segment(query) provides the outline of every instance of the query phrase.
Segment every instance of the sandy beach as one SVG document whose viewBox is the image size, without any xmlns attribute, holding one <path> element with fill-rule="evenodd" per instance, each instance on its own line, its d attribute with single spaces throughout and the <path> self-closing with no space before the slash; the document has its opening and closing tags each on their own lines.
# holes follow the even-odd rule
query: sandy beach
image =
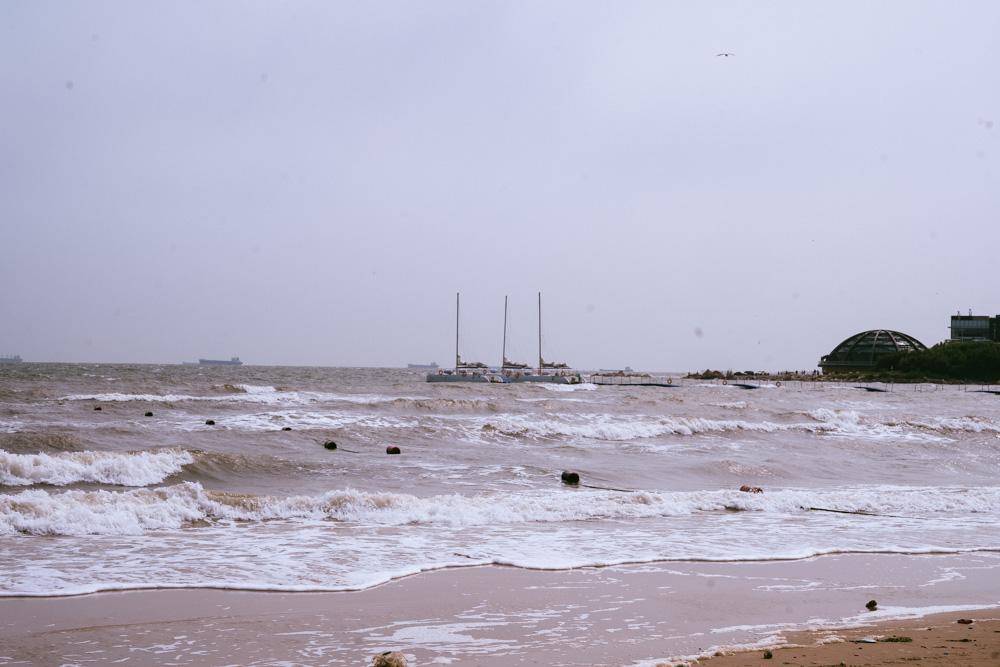
<svg viewBox="0 0 1000 667">
<path fill-rule="evenodd" d="M 888 622 L 856 629 L 802 633 L 788 633 L 787 646 L 770 649 L 771 658 L 766 658 L 764 650 L 760 649 L 717 656 L 697 661 L 698 665 L 713 667 L 737 667 L 768 664 L 801 666 L 846 665 L 896 665 L 910 663 L 925 665 L 963 665 L 971 667 L 1000 665 L 1000 618 L 995 610 L 974 612 L 941 614 L 905 622 Z"/>
<path fill-rule="evenodd" d="M 666 563 L 542 572 L 508 567 L 474 567 L 423 573 L 363 591 L 335 593 L 287 593 L 211 590 L 169 590 L 114 592 L 59 598 L 12 598 L 0 600 L 0 653 L 4 664 L 366 664 L 374 653 L 389 650 L 403 651 L 412 665 L 443 664 L 650 665 L 675 663 L 747 646 L 771 646 L 782 642 L 811 643 L 833 636 L 888 634 L 899 627 L 918 628 L 927 621 L 901 625 L 897 619 L 918 618 L 935 611 L 982 619 L 998 615 L 988 608 L 1000 602 L 1000 557 L 990 553 L 945 556 L 845 555 L 786 562 L 738 563 Z M 852 633 L 795 634 L 795 629 L 865 625 Z M 726 657 L 712 664 L 750 664 L 761 656 L 759 651 Z M 838 648 L 869 655 L 895 647 L 847 644 Z M 935 650 L 942 641 L 928 639 L 905 648 Z M 879 599 L 879 610 L 871 613 L 863 607 L 869 598 Z M 978 650 L 986 642 L 976 633 L 977 645 L 961 647 Z"/>
</svg>

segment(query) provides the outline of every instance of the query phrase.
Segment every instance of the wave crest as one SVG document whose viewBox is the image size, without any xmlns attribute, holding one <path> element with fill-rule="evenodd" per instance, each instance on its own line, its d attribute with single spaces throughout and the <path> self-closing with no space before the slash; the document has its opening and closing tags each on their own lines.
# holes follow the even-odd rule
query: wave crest
<svg viewBox="0 0 1000 667">
<path fill-rule="evenodd" d="M 61 491 L 26 490 L 17 494 L 0 496 L 0 534 L 67 535 L 131 535 L 153 530 L 176 529 L 198 524 L 241 521 L 252 522 L 275 520 L 332 520 L 367 525 L 396 526 L 414 524 L 471 527 L 533 522 L 560 522 L 631 519 L 689 515 L 699 512 L 741 511 L 798 514 L 815 507 L 850 512 L 908 516 L 982 513 L 995 516 L 1000 502 L 1000 488 L 864 487 L 823 490 L 787 489 L 753 495 L 729 490 L 678 492 L 617 492 L 590 490 L 529 491 L 468 496 L 454 494 L 426 497 L 345 489 L 314 496 L 276 497 L 209 491 L 193 481 L 166 487 L 120 491 Z"/>
<path fill-rule="evenodd" d="M 64 485 L 82 482 L 92 482 L 125 486 L 145 486 L 162 482 L 168 477 L 181 471 L 183 466 L 194 462 L 193 456 L 186 451 L 169 449 L 156 451 L 125 453 L 85 451 L 78 452 L 19 454 L 0 450 L 0 485 L 21 486 L 40 484 Z"/>
</svg>

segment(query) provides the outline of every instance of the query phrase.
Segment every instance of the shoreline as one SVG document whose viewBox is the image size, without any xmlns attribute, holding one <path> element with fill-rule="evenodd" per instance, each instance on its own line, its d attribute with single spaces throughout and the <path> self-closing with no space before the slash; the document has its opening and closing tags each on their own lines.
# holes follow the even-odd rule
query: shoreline
<svg viewBox="0 0 1000 667">
<path fill-rule="evenodd" d="M 964 550 L 872 550 L 832 551 L 792 557 L 733 559 L 690 558 L 676 559 L 625 560 L 607 563 L 560 567 L 536 567 L 500 562 L 457 563 L 423 568 L 390 576 L 374 583 L 342 588 L 296 586 L 212 585 L 169 584 L 134 586 L 110 586 L 78 591 L 55 593 L 0 592 L 0 602 L 11 600 L 50 600 L 71 599 L 94 595 L 137 593 L 154 593 L 164 591 L 205 591 L 262 594 L 325 595 L 362 593 L 380 588 L 415 577 L 436 573 L 482 568 L 487 569 L 507 569 L 543 573 L 553 573 L 637 567 L 682 567 L 692 565 L 727 565 L 797 563 L 832 557 L 876 556 L 927 557 L 949 557 L 981 554 L 986 555 L 1000 555 L 1000 548 L 979 548 Z"/>
<path fill-rule="evenodd" d="M 519 662 L 574 665 L 613 664 L 650 667 L 664 663 L 665 656 L 696 656 L 725 647 L 756 646 L 778 634 L 872 622 L 901 626 L 910 622 L 885 620 L 952 610 L 989 607 L 982 613 L 1000 617 L 1000 555 L 993 553 L 939 555 L 833 555 L 793 561 L 638 564 L 564 570 L 526 570 L 504 566 L 473 566 L 430 571 L 360 591 L 324 592 L 258 592 L 210 589 L 163 589 L 107 592 L 56 598 L 0 598 L 0 663 L 79 663 L 96 656 L 104 663 L 130 658 L 129 664 L 235 664 L 287 662 L 355 665 L 369 663 L 372 655 L 388 650 L 404 652 L 412 665 L 464 663 L 503 665 Z M 865 612 L 864 603 L 871 598 L 879 599 L 879 612 Z M 759 653 L 737 658 L 759 661 Z"/>
<path fill-rule="evenodd" d="M 732 651 L 722 651 L 710 656 L 658 663 L 657 667 L 676 664 L 703 665 L 710 667 L 738 667 L 765 664 L 805 666 L 849 664 L 860 659 L 867 665 L 887 665 L 910 661 L 926 664 L 985 666 L 1000 664 L 1000 605 L 988 609 L 930 614 L 912 619 L 887 620 L 851 627 L 788 631 L 779 635 L 780 642 Z M 958 623 L 960 619 L 974 621 L 968 624 Z"/>
</svg>

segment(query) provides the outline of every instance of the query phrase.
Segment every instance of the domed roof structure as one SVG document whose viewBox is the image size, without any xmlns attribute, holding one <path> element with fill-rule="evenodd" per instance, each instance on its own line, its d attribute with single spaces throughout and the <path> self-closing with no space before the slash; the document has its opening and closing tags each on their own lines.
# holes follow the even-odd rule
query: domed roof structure
<svg viewBox="0 0 1000 667">
<path fill-rule="evenodd" d="M 822 357 L 819 364 L 825 373 L 838 371 L 867 370 L 874 368 L 879 358 L 889 354 L 926 350 L 926 346 L 912 336 L 896 331 L 879 329 L 862 332 L 849 337 L 838 345 L 827 355 Z"/>
</svg>

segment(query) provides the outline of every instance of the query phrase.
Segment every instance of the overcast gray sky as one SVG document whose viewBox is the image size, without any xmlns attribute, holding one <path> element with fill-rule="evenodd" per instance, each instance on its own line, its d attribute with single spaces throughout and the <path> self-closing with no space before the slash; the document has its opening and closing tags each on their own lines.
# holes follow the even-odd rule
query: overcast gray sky
<svg viewBox="0 0 1000 667">
<path fill-rule="evenodd" d="M 546 357 L 584 367 L 809 369 L 842 338 L 868 328 L 898 328 L 930 344 L 948 337 L 948 316 L 957 309 L 1000 313 L 997 274 L 1000 229 L 1000 2 L 693 3 L 689 2 L 59 2 L 7 0 L 0 5 L 0 349 L 31 360 L 168 362 L 238 353 L 248 364 L 389 365 L 453 358 L 454 293 L 463 292 L 463 357 L 493 362 L 499 358 L 504 294 L 511 294 L 511 356 L 529 361 L 535 354 L 535 292 L 544 291 Z"/>
</svg>

